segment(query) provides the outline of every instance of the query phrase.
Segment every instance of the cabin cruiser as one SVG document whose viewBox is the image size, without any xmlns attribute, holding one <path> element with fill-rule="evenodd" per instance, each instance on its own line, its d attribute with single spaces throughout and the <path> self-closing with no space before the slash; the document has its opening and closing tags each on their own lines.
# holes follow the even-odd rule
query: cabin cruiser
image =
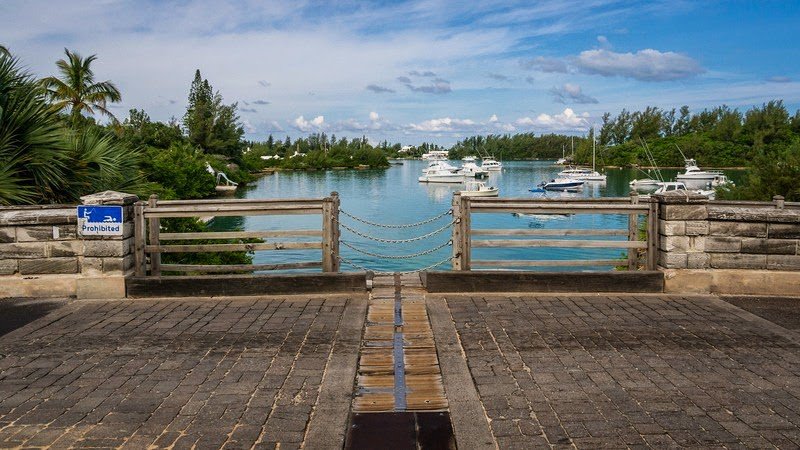
<svg viewBox="0 0 800 450">
<path fill-rule="evenodd" d="M 711 185 L 712 188 L 728 188 L 735 187 L 734 182 L 725 176 L 727 175 L 719 174 L 712 180 Z"/>
<path fill-rule="evenodd" d="M 497 187 L 489 186 L 482 182 L 476 181 L 469 181 L 465 183 L 465 189 L 460 191 L 461 196 L 474 197 L 494 197 L 498 196 L 499 190 Z"/>
<path fill-rule="evenodd" d="M 474 163 L 474 157 L 473 160 L 465 162 L 462 166 L 460 170 L 466 177 L 482 178 L 486 178 L 489 174 L 487 170 L 481 167 Z"/>
<path fill-rule="evenodd" d="M 696 160 L 687 158 L 685 161 L 685 172 L 677 175 L 676 180 L 679 182 L 683 182 L 689 189 L 701 189 L 710 186 L 714 179 L 719 176 L 724 174 L 720 171 L 705 171 L 700 169 L 697 165 Z"/>
<path fill-rule="evenodd" d="M 662 194 L 668 192 L 672 192 L 676 191 L 689 193 L 689 192 L 698 194 L 703 195 L 707 197 L 712 200 L 716 199 L 715 198 L 715 190 L 701 189 L 692 190 L 688 189 L 685 183 L 679 181 L 677 182 L 664 182 L 662 186 L 653 193 L 656 194 Z"/>
<path fill-rule="evenodd" d="M 498 161 L 490 157 L 485 157 L 482 162 L 481 168 L 490 171 L 500 171 L 502 168 L 502 164 Z"/>
<path fill-rule="evenodd" d="M 459 169 L 445 161 L 434 161 L 429 163 L 428 167 L 422 169 L 423 175 L 431 170 L 441 170 L 458 171 Z"/>
<path fill-rule="evenodd" d="M 576 191 L 582 188 L 585 182 L 584 180 L 580 180 L 572 178 L 555 178 L 548 182 L 544 182 L 539 185 L 542 189 L 554 191 Z"/>
<path fill-rule="evenodd" d="M 649 189 L 659 187 L 664 183 L 661 181 L 649 178 L 643 179 L 636 179 L 630 182 L 629 186 L 633 188 L 644 189 Z"/>
<path fill-rule="evenodd" d="M 566 169 L 558 173 L 560 177 L 576 179 L 576 180 L 595 181 L 606 181 L 607 177 L 606 176 L 588 168 L 579 168 L 575 167 Z"/>
<path fill-rule="evenodd" d="M 464 183 L 464 175 L 459 169 L 448 164 L 440 162 L 439 164 L 433 164 L 426 169 L 423 170 L 423 175 L 417 179 L 421 182 L 444 183 Z"/>
</svg>

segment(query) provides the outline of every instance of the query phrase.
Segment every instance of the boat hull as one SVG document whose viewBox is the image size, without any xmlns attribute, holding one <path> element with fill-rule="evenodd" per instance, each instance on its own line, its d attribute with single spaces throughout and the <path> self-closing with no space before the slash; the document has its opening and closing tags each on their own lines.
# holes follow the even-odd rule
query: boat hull
<svg viewBox="0 0 800 450">
<path fill-rule="evenodd" d="M 430 176 L 423 176 L 418 178 L 419 182 L 436 183 L 452 183 L 459 184 L 464 182 L 464 176 L 462 175 L 449 176 L 441 175 L 434 175 Z"/>
<path fill-rule="evenodd" d="M 498 196 L 499 192 L 499 188 L 492 188 L 494 189 L 489 189 L 477 191 L 460 191 L 460 195 L 468 197 L 494 197 Z"/>
</svg>

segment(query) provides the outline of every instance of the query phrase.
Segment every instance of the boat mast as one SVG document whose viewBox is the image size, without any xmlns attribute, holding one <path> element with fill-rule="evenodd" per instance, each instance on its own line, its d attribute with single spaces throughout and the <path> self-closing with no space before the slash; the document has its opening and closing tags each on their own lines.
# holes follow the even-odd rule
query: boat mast
<svg viewBox="0 0 800 450">
<path fill-rule="evenodd" d="M 594 129 L 592 129 L 593 150 L 593 154 L 592 163 L 593 161 L 592 168 L 593 172 L 596 172 L 595 165 L 596 142 L 596 140 L 594 134 Z"/>
</svg>

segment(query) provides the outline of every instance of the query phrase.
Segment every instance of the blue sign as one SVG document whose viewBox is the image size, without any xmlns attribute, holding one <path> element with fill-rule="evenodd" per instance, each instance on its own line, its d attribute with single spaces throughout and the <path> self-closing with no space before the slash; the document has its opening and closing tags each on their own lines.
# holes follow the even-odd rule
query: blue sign
<svg viewBox="0 0 800 450">
<path fill-rule="evenodd" d="M 77 207 L 78 228 L 78 235 L 108 236 L 123 235 L 123 210 L 122 206 L 81 205 Z"/>
</svg>

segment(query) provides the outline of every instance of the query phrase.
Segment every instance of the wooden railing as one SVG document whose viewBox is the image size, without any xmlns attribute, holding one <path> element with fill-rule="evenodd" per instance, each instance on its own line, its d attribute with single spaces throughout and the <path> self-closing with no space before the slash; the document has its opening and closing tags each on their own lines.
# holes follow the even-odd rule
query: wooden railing
<svg viewBox="0 0 800 450">
<path fill-rule="evenodd" d="M 173 200 L 159 201 L 157 196 L 151 196 L 148 203 L 138 202 L 134 209 L 135 272 L 137 276 L 161 276 L 162 272 L 199 272 L 204 273 L 243 272 L 319 268 L 324 272 L 335 272 L 339 270 L 339 231 L 338 222 L 339 200 L 338 194 L 334 192 L 330 197 L 311 199 L 221 199 L 199 200 Z M 164 218 L 279 215 L 294 215 L 298 214 L 321 215 L 321 226 L 320 230 L 291 230 L 162 233 L 160 220 Z M 224 265 L 162 264 L 161 253 L 234 252 L 267 250 L 277 251 L 290 249 L 321 249 L 321 259 L 294 263 Z M 318 241 L 262 242 L 250 243 L 164 244 L 166 241 L 216 240 L 282 238 L 290 237 L 319 237 Z"/>
<path fill-rule="evenodd" d="M 599 198 L 595 199 L 575 198 L 543 199 L 519 198 L 472 198 L 454 194 L 453 213 L 457 220 L 453 232 L 453 270 L 471 270 L 473 266 L 498 268 L 511 267 L 619 266 L 627 266 L 627 270 L 636 270 L 639 265 L 639 250 L 644 250 L 646 255 L 643 267 L 648 270 L 655 270 L 657 262 L 657 233 L 658 225 L 657 212 L 658 204 L 655 199 L 640 203 L 638 195 L 632 193 L 630 198 Z M 628 229 L 472 229 L 472 214 L 484 214 L 488 213 L 555 214 L 623 214 L 628 216 Z M 614 248 L 627 249 L 627 260 L 615 259 L 590 260 L 586 259 L 574 260 L 472 260 L 472 248 L 536 248 L 540 247 L 569 248 Z M 565 236 L 627 236 L 626 240 L 594 239 L 557 239 Z M 639 216 L 645 216 L 646 241 L 639 240 Z M 513 237 L 513 239 L 472 239 L 476 236 Z M 541 237 L 556 237 L 556 239 L 541 239 Z"/>
</svg>

